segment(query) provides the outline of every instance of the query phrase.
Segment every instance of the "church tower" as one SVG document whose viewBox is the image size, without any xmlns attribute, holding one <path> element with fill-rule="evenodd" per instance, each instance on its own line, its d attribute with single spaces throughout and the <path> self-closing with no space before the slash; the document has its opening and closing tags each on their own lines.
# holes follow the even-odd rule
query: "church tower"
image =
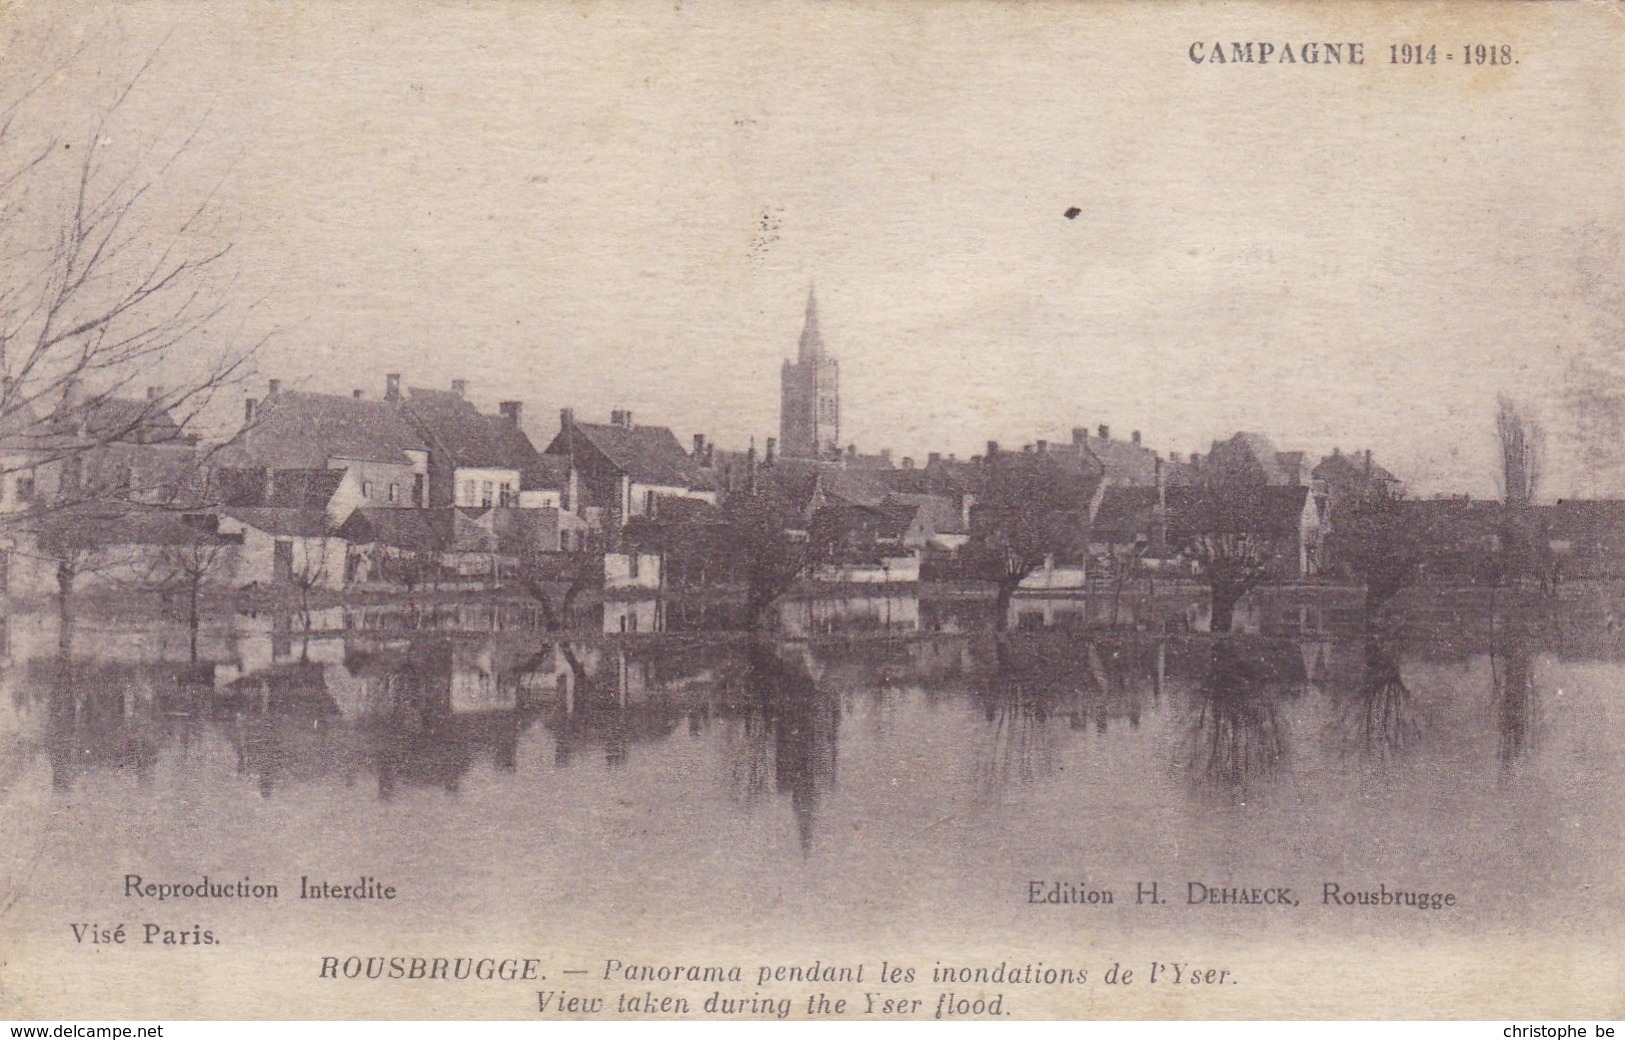
<svg viewBox="0 0 1625 1040">
<path fill-rule="evenodd" d="M 796 363 L 784 361 L 781 374 L 781 407 L 780 450 L 786 457 L 821 458 L 840 452 L 839 411 L 839 363 L 826 352 L 819 329 L 815 293 L 810 287 Z"/>
</svg>

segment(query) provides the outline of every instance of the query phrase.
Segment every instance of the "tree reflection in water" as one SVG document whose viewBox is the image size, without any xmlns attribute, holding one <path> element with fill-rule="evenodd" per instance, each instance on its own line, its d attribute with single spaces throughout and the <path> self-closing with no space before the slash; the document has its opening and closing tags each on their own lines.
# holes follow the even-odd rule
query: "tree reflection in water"
<svg viewBox="0 0 1625 1040">
<path fill-rule="evenodd" d="M 980 691 L 987 725 L 974 768 L 975 784 L 984 792 L 998 792 L 1015 785 L 1027 785 L 1053 774 L 1057 757 L 1056 736 L 1048 730 L 1048 721 L 1068 692 L 1055 684 L 1054 677 L 1032 668 L 1025 670 L 1016 665 L 1004 642 L 999 643 L 999 664 Z M 1084 685 L 1092 680 L 1081 673 L 1073 677 L 1079 700 L 1085 696 Z"/>
<path fill-rule="evenodd" d="M 1165 648 L 1161 642 L 1118 639 L 1081 642 L 1067 632 L 1019 633 L 995 644 L 995 667 L 976 692 L 987 724 L 974 768 L 977 787 L 989 792 L 1040 781 L 1056 772 L 1065 731 L 1053 722 L 1064 720 L 1069 731 L 1107 733 L 1114 718 L 1137 730 L 1146 699 L 1159 697 Z"/>
<path fill-rule="evenodd" d="M 1534 736 L 1539 707 L 1539 695 L 1535 680 L 1534 655 L 1530 634 L 1521 627 L 1514 626 L 1496 633 L 1491 658 L 1494 692 L 1493 712 L 1498 736 L 1498 756 L 1503 769 L 1512 766 L 1530 747 Z"/>
<path fill-rule="evenodd" d="M 757 801 L 765 789 L 770 757 L 775 791 L 789 795 L 802 851 L 810 853 L 822 804 L 836 780 L 837 746 L 841 713 L 838 699 L 814 681 L 804 647 L 778 646 L 760 638 L 748 644 L 733 686 L 739 693 L 723 706 L 723 713 L 737 717 L 743 738 L 735 747 L 730 773 L 733 785 L 744 792 L 747 801 Z"/>
<path fill-rule="evenodd" d="M 1288 756 L 1288 741 L 1278 701 L 1303 689 L 1302 660 L 1295 646 L 1231 638 L 1213 642 L 1206 670 L 1193 693 L 1192 714 L 1181 742 L 1181 761 L 1199 790 L 1228 800 L 1244 801 L 1277 773 Z"/>
<path fill-rule="evenodd" d="M 1368 759 L 1384 761 L 1399 759 L 1414 749 L 1421 732 L 1416 702 L 1402 675 L 1398 660 L 1377 638 L 1368 638 L 1364 647 L 1364 670 L 1359 684 L 1349 688 L 1341 698 L 1335 718 L 1335 726 L 1342 750 Z"/>
<path fill-rule="evenodd" d="M 581 750 L 602 745 L 606 764 L 614 768 L 625 764 L 634 743 L 660 741 L 676 731 L 681 713 L 668 695 L 660 689 L 651 689 L 645 679 L 646 662 L 630 657 L 626 649 L 598 649 L 598 668 L 592 669 L 583 649 L 562 640 L 557 649 L 566 666 L 563 680 L 565 695 L 556 702 L 543 725 L 555 736 L 555 764 L 567 766 Z"/>
</svg>

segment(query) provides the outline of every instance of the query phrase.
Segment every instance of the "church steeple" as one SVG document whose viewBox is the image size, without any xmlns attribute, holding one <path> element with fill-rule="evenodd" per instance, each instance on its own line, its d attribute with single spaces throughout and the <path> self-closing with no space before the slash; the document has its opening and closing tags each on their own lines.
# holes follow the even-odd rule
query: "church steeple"
<svg viewBox="0 0 1625 1040">
<path fill-rule="evenodd" d="M 810 282 L 803 328 L 800 339 L 798 359 L 803 362 L 821 357 L 825 353 L 818 323 L 815 288 Z"/>
<path fill-rule="evenodd" d="M 839 450 L 839 363 L 826 352 L 819 327 L 815 289 L 810 284 L 797 362 L 784 361 L 781 374 L 780 450 L 784 456 L 799 458 L 823 458 Z"/>
</svg>

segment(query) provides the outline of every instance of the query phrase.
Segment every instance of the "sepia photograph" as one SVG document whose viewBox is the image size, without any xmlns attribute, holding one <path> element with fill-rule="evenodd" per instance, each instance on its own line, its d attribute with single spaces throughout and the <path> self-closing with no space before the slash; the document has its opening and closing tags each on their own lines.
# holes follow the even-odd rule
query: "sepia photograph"
<svg viewBox="0 0 1625 1040">
<path fill-rule="evenodd" d="M 1625 1011 L 1625 7 L 1601 3 L 925 2 L 70 0 L 0 6 L 0 1017 L 20 1023 L 201 1020 L 1617 1020 Z"/>
</svg>

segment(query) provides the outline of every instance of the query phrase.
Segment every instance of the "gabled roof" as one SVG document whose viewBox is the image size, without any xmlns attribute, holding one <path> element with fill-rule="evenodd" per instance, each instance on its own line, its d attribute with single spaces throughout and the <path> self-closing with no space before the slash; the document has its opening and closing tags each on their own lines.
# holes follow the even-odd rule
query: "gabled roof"
<svg viewBox="0 0 1625 1040">
<path fill-rule="evenodd" d="M 121 502 L 86 502 L 48 512 L 34 522 L 43 546 L 49 550 L 72 549 L 94 549 L 118 546 L 214 546 L 228 544 L 229 540 L 204 527 L 186 522 L 182 514 L 162 508 Z"/>
<path fill-rule="evenodd" d="M 1154 486 L 1157 472 L 1157 457 L 1154 451 L 1131 442 L 1094 437 L 1086 440 L 1084 446 L 1090 455 L 1098 462 L 1106 480 L 1115 485 Z"/>
<path fill-rule="evenodd" d="M 815 513 L 814 524 L 827 530 L 838 530 L 845 538 L 860 533 L 870 538 L 899 540 L 906 534 L 914 519 L 917 509 L 909 506 L 865 506 L 842 503 L 822 507 Z"/>
<path fill-rule="evenodd" d="M 259 465 L 281 469 L 326 467 L 330 458 L 400 464 L 410 463 L 407 451 L 428 451 L 426 442 L 405 420 L 397 403 L 342 396 L 285 391 L 267 397 L 258 406 L 253 420 L 222 453 L 222 462 L 231 465 Z"/>
<path fill-rule="evenodd" d="M 523 472 L 535 465 L 536 449 L 518 425 L 504 416 L 483 414 L 459 395 L 451 392 L 413 388 L 400 406 L 406 419 L 434 450 L 444 452 L 454 467 L 511 469 Z"/>
<path fill-rule="evenodd" d="M 325 509 L 332 501 L 349 472 L 341 469 L 289 469 L 277 470 L 228 468 L 217 471 L 215 479 L 225 505 L 237 507 L 295 509 Z"/>
<path fill-rule="evenodd" d="M 1239 455 L 1255 463 L 1262 473 L 1267 484 L 1280 485 L 1292 483 L 1296 476 L 1283 465 L 1278 453 L 1269 437 L 1261 433 L 1242 431 L 1224 442 L 1214 441 L 1210 451 L 1210 460 L 1216 456 L 1218 464 L 1222 465 Z"/>
<path fill-rule="evenodd" d="M 1141 536 L 1149 536 L 1153 530 L 1158 502 L 1158 492 L 1155 487 L 1135 486 L 1108 486 L 1104 491 L 1090 530 L 1091 541 L 1119 543 L 1132 542 Z"/>
<path fill-rule="evenodd" d="M 1413 520 L 1419 530 L 1434 538 L 1486 538 L 1500 535 L 1503 525 L 1503 508 L 1500 502 L 1492 500 L 1456 498 L 1407 500 L 1400 504 Z"/>
<path fill-rule="evenodd" d="M 1312 478 L 1335 484 L 1344 484 L 1360 482 L 1366 478 L 1366 457 L 1346 454 L 1334 450 L 1332 454 L 1323 457 L 1312 471 Z M 1392 473 L 1376 463 L 1370 465 L 1370 477 L 1376 480 L 1390 482 L 1398 480 Z"/>
<path fill-rule="evenodd" d="M 535 453 L 527 465 L 521 468 L 521 489 L 526 490 L 565 490 L 568 486 L 570 467 L 570 461 L 566 456 Z"/>
<path fill-rule="evenodd" d="M 1267 537 L 1286 537 L 1299 532 L 1310 490 L 1304 486 L 1280 486 L 1246 487 L 1231 484 L 1170 487 L 1165 492 L 1170 542 L 1181 543 L 1203 534 L 1244 534 Z"/>
<path fill-rule="evenodd" d="M 949 497 L 936 495 L 894 492 L 887 495 L 881 504 L 883 509 L 908 509 L 911 519 L 924 512 L 931 520 L 937 534 L 962 534 L 968 532 L 957 502 Z"/>
<path fill-rule="evenodd" d="M 274 536 L 311 538 L 328 536 L 327 517 L 322 509 L 250 507 L 227 507 L 221 511 L 222 515 L 229 517 L 255 529 Z"/>
<path fill-rule="evenodd" d="M 52 424 L 58 434 L 81 434 L 97 442 L 117 442 L 147 444 L 190 444 L 196 441 L 185 434 L 161 399 L 135 399 L 116 397 L 94 396 L 76 404 L 65 404 L 53 415 Z"/>
<path fill-rule="evenodd" d="M 1591 547 L 1625 555 L 1625 500 L 1560 500 L 1553 505 L 1535 508 L 1541 528 L 1549 539 L 1568 541 L 1574 547 Z"/>
<path fill-rule="evenodd" d="M 355 544 L 380 544 L 409 551 L 428 552 L 449 551 L 455 543 L 456 510 L 451 507 L 403 509 L 370 507 L 355 510 L 339 528 L 340 536 Z"/>
<path fill-rule="evenodd" d="M 695 486 L 696 468 L 669 427 L 573 422 L 569 430 L 561 430 L 547 449 L 548 454 L 564 454 L 568 452 L 568 441 L 571 436 L 582 438 L 604 455 L 611 463 L 637 483 L 689 488 Z"/>
</svg>

